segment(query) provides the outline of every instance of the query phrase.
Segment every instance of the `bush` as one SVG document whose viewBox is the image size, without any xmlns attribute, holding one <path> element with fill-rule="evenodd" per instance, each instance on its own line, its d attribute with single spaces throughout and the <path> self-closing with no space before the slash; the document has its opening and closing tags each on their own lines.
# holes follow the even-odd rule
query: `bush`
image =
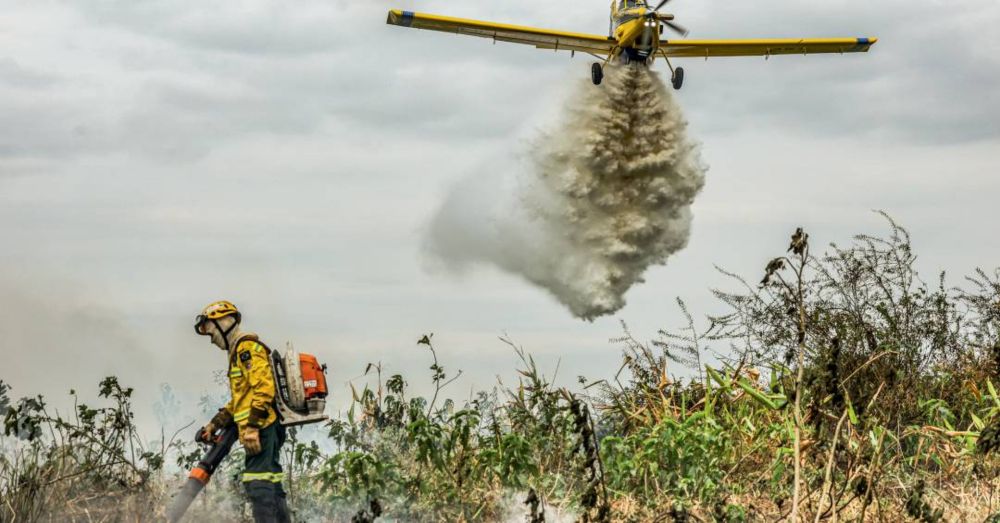
<svg viewBox="0 0 1000 523">
<path fill-rule="evenodd" d="M 68 419 L 50 414 L 42 397 L 24 398 L 12 405 L 8 397 L 8 387 L 0 383 L 0 406 L 4 416 L 4 436 L 15 439 L 0 457 L 0 499 L 4 500 L 7 512 L 0 520 L 37 520 L 51 517 L 54 513 L 80 517 L 119 513 L 122 498 L 153 497 L 152 481 L 162 469 L 164 452 L 145 450 L 134 425 L 131 404 L 132 389 L 121 387 L 116 378 L 108 377 L 100 383 L 99 397 L 112 401 L 110 407 L 92 408 L 86 404 L 77 403 L 74 417 Z M 142 501 L 135 501 L 137 508 Z"/>
</svg>

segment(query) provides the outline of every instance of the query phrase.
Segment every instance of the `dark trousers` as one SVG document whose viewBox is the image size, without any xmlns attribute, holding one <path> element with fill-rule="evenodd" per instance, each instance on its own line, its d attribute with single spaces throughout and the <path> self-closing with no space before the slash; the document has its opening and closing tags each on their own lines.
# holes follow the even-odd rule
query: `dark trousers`
<svg viewBox="0 0 1000 523">
<path fill-rule="evenodd" d="M 286 428 L 276 421 L 267 427 L 260 430 L 261 452 L 255 456 L 246 456 L 243 480 L 247 495 L 251 502 L 255 523 L 290 523 L 290 516 L 282 483 L 284 476 L 280 462 L 280 450 L 286 438 Z"/>
</svg>

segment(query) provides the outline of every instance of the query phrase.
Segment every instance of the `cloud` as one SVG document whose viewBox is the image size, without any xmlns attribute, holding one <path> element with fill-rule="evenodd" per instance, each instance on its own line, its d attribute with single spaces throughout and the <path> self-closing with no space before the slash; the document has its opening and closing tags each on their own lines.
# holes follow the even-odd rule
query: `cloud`
<svg viewBox="0 0 1000 523">
<path fill-rule="evenodd" d="M 14 14 L 26 23 L 6 38 L 12 47 L 34 41 L 37 45 L 24 48 L 41 70 L 59 70 L 57 89 L 12 91 L 0 104 L 0 112 L 8 123 L 0 134 L 0 155 L 7 158 L 127 154 L 147 157 L 154 161 L 196 162 L 226 144 L 261 136 L 287 135 L 306 136 L 333 122 L 377 130 L 388 139 L 397 135 L 437 136 L 442 139 L 486 139 L 507 136 L 523 124 L 525 111 L 511 111 L 532 89 L 527 83 L 515 89 L 500 89 L 510 77 L 524 78 L 523 63 L 483 60 L 482 52 L 490 48 L 484 40 L 471 49 L 462 39 L 436 39 L 384 25 L 387 2 L 302 2 L 292 7 L 259 1 L 209 7 L 201 2 L 81 2 L 70 11 L 49 6 L 21 7 Z M 28 75 L 20 65 L 10 82 L 43 81 L 43 73 Z"/>
<path fill-rule="evenodd" d="M 585 61 L 513 45 L 492 45 L 489 41 L 385 26 L 384 15 L 393 2 L 328 1 L 310 0 L 290 6 L 266 0 L 225 4 L 184 1 L 115 2 L 75 2 L 72 7 L 16 7 L 10 15 L 26 22 L 6 39 L 16 48 L 33 39 L 45 39 L 19 53 L 27 59 L 0 61 L 0 84 L 8 89 L 0 110 L 8 124 L 0 134 L 0 156 L 8 159 L 129 153 L 160 161 L 194 162 L 221 146 L 250 137 L 280 134 L 307 136 L 332 121 L 379 130 L 388 137 L 420 135 L 462 141 L 500 139 L 519 132 L 533 115 L 524 100 L 546 101 L 569 74 L 585 76 Z M 934 3 L 895 0 L 874 4 L 851 0 L 813 5 L 765 0 L 754 5 L 670 4 L 673 11 L 701 37 L 823 36 L 880 36 L 870 55 L 827 56 L 677 61 L 688 69 L 688 85 L 681 95 L 696 131 L 728 133 L 750 128 L 791 127 L 819 136 L 853 135 L 917 143 L 973 141 L 997 137 L 998 125 L 991 116 L 1000 112 L 1000 38 L 991 28 L 1000 21 L 1000 7 L 987 0 L 965 0 L 961 9 L 943 11 Z M 480 18 L 597 32 L 605 31 L 604 6 L 566 12 L 560 3 L 517 2 L 478 9 L 438 1 L 417 7 Z"/>
<path fill-rule="evenodd" d="M 1000 34 L 993 29 L 1000 20 L 1000 5 L 987 0 L 966 0 L 958 7 L 943 9 L 938 3 L 895 0 L 875 3 L 848 1 L 794 4 L 769 0 L 752 4 L 729 5 L 709 4 L 693 6 L 691 16 L 684 18 L 684 5 L 677 3 L 678 17 L 696 29 L 696 38 L 731 37 L 879 36 L 880 40 L 867 55 L 775 57 L 768 61 L 751 59 L 724 59 L 686 62 L 689 80 L 684 95 L 696 125 L 705 130 L 730 132 L 755 127 L 794 127 L 817 136 L 857 135 L 868 139 L 882 137 L 905 143 L 956 143 L 996 138 L 1000 130 L 993 115 L 1000 114 Z"/>
<path fill-rule="evenodd" d="M 346 20 L 363 19 L 381 2 L 354 2 L 346 0 L 319 1 L 307 0 L 292 5 L 266 0 L 248 0 L 236 4 L 213 2 L 155 0 L 140 2 L 123 0 L 77 2 L 76 7 L 94 22 L 188 46 L 203 51 L 214 51 L 253 56 L 270 55 L 299 57 L 304 54 L 326 52 L 342 45 L 350 38 L 341 31 L 334 30 Z"/>
<path fill-rule="evenodd" d="M 10 87 L 21 89 L 43 89 L 51 86 L 57 82 L 57 76 L 33 70 L 20 64 L 12 58 L 2 58 L 0 61 L 0 83 Z"/>
</svg>

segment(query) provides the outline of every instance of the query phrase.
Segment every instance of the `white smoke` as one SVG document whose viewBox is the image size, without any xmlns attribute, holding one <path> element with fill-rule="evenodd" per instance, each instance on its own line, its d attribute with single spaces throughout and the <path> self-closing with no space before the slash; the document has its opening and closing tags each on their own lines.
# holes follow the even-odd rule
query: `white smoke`
<svg viewBox="0 0 1000 523">
<path fill-rule="evenodd" d="M 609 67 L 602 86 L 581 83 L 565 107 L 565 115 L 555 131 L 544 134 L 535 141 L 529 155 L 527 174 L 519 177 L 517 183 L 504 185 L 494 173 L 481 173 L 455 186 L 431 223 L 426 244 L 430 253 L 450 268 L 459 271 L 478 263 L 488 263 L 523 277 L 550 292 L 576 316 L 588 320 L 616 312 L 625 305 L 624 296 L 650 266 L 665 264 L 669 256 L 687 246 L 692 218 L 690 206 L 704 184 L 704 168 L 695 145 L 686 136 L 686 123 L 670 92 L 656 74 L 641 66 Z"/>
<path fill-rule="evenodd" d="M 503 507 L 503 522 L 508 523 L 522 523 L 528 521 L 532 521 L 530 508 L 525 502 L 528 496 L 526 492 L 507 491 L 504 496 Z M 563 508 L 542 502 L 538 508 L 547 523 L 572 523 L 580 520 L 579 515 L 570 508 Z"/>
</svg>

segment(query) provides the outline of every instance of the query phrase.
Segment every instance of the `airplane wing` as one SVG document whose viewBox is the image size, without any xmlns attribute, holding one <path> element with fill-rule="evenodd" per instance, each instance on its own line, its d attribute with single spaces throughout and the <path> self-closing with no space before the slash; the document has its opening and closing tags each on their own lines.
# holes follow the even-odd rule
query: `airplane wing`
<svg viewBox="0 0 1000 523">
<path fill-rule="evenodd" d="M 659 47 L 670 57 L 703 57 L 748 56 L 763 56 L 793 54 L 805 54 L 866 52 L 877 42 L 878 38 L 831 38 L 827 39 L 758 39 L 736 40 L 662 40 Z"/>
<path fill-rule="evenodd" d="M 616 42 L 605 36 L 551 30 L 457 18 L 398 10 L 391 10 L 388 15 L 387 24 L 481 37 L 504 42 L 509 42 L 530 45 L 543 49 L 575 51 L 606 55 L 615 47 Z"/>
</svg>

